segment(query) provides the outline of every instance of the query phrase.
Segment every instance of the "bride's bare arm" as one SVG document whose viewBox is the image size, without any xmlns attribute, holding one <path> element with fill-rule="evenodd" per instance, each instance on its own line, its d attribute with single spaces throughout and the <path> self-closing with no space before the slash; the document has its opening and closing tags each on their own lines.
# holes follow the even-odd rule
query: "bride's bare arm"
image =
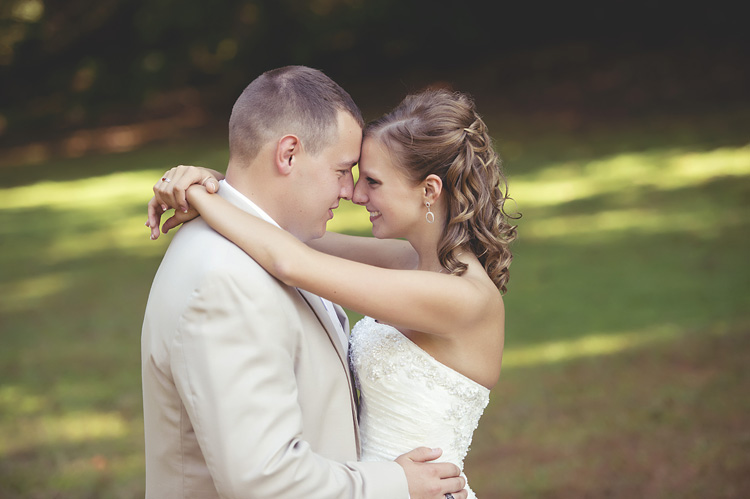
<svg viewBox="0 0 750 499">
<path fill-rule="evenodd" d="M 347 235 L 334 232 L 326 232 L 322 238 L 308 241 L 307 245 L 317 250 L 327 254 L 379 267 L 395 269 L 414 269 L 417 264 L 417 254 L 407 241 L 394 239 L 378 239 L 371 237 L 364 237 Z"/>
<path fill-rule="evenodd" d="M 161 227 L 161 232 L 165 233 L 181 224 L 198 216 L 197 211 L 190 209 L 185 193 L 192 184 L 203 184 L 210 193 L 218 192 L 218 181 L 225 177 L 220 172 L 202 167 L 180 165 L 166 172 L 162 180 L 157 181 L 153 188 L 154 196 L 148 204 L 148 220 L 146 224 L 151 230 L 151 239 L 157 239 L 160 235 L 159 226 L 163 213 L 171 208 L 175 209 L 174 215 L 167 219 Z M 385 268 L 409 269 L 415 267 L 417 255 L 409 243 L 402 240 L 381 240 L 370 237 L 360 237 L 328 232 L 324 237 L 308 242 L 309 246 L 327 254 Z"/>
<path fill-rule="evenodd" d="M 422 271 L 385 269 L 333 256 L 312 249 L 287 232 L 235 207 L 220 197 L 209 195 L 202 186 L 192 186 L 188 191 L 188 201 L 214 229 L 237 244 L 270 273 L 288 285 L 302 288 L 331 300 L 357 312 L 377 318 L 382 321 L 402 327 L 442 336 L 454 336 L 474 327 L 485 318 L 493 300 L 499 299 L 499 291 L 496 296 L 480 283 L 473 279 Z"/>
</svg>

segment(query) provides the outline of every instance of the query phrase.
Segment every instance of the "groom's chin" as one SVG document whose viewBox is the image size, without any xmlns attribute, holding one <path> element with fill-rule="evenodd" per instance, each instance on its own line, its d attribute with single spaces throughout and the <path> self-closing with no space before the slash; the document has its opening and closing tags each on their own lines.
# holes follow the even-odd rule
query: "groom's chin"
<svg viewBox="0 0 750 499">
<path fill-rule="evenodd" d="M 310 231 L 306 240 L 309 241 L 321 238 L 325 235 L 327 228 L 327 222 L 324 222 L 318 226 L 315 230 Z"/>
</svg>

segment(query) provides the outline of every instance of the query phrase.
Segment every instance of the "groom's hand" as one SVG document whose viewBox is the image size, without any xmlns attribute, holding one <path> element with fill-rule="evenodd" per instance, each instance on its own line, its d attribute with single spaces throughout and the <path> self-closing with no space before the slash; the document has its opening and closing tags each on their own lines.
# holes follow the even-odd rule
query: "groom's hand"
<svg viewBox="0 0 750 499">
<path fill-rule="evenodd" d="M 453 463 L 435 463 L 427 462 L 438 458 L 443 452 L 439 449 L 431 449 L 424 447 L 420 447 L 398 457 L 395 462 L 402 466 L 406 475 L 411 499 L 445 499 L 445 494 L 451 493 L 455 499 L 467 499 L 468 493 L 464 488 L 466 484 L 465 480 L 460 474 L 460 469 Z"/>
</svg>

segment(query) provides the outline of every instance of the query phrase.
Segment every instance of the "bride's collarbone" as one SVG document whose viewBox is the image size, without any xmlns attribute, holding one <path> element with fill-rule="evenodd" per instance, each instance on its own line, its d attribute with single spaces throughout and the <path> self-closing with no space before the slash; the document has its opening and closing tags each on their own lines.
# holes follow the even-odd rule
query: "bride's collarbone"
<svg viewBox="0 0 750 499">
<path fill-rule="evenodd" d="M 463 345 L 460 339 L 454 338 L 448 338 L 407 328 L 391 326 L 422 350 L 439 362 L 465 375 L 466 366 L 464 366 L 455 360 L 463 358 L 472 357 L 475 352 L 467 351 L 466 345 Z"/>
<path fill-rule="evenodd" d="M 391 327 L 400 333 L 410 341 L 437 361 L 481 385 L 490 388 L 496 383 L 499 376 L 502 354 L 502 337 L 497 337 L 496 332 L 487 330 L 482 332 L 478 331 L 474 334 L 466 333 L 460 336 L 447 337 L 406 328 L 381 321 L 375 319 L 375 322 Z"/>
<path fill-rule="evenodd" d="M 392 324 L 378 319 L 373 319 L 376 323 L 384 325 L 394 329 L 421 348 L 426 351 L 431 339 L 435 339 L 436 335 L 415 330 L 404 327 L 396 324 Z"/>
<path fill-rule="evenodd" d="M 450 353 L 460 353 L 460 357 L 473 354 L 472 349 L 466 341 L 469 338 L 463 337 L 448 337 L 416 330 L 384 322 L 376 319 L 375 322 L 391 327 L 400 333 L 423 350 L 441 362 L 440 358 Z"/>
</svg>

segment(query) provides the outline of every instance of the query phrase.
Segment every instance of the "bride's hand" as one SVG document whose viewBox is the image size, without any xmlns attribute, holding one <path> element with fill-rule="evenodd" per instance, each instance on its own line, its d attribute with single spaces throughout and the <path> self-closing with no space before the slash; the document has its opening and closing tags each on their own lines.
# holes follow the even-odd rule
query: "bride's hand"
<svg viewBox="0 0 750 499">
<path fill-rule="evenodd" d="M 165 234 L 170 230 L 178 226 L 199 216 L 199 213 L 192 206 L 187 212 L 175 211 L 174 215 L 167 219 L 162 225 L 161 231 Z M 159 227 L 158 223 L 153 227 L 151 227 L 151 239 L 154 240 L 159 237 Z M 162 214 L 155 214 L 156 220 L 160 220 Z M 151 215 L 149 215 L 150 219 Z"/>
<path fill-rule="evenodd" d="M 194 184 L 202 184 L 210 194 L 218 191 L 219 187 L 218 181 L 225 178 L 220 172 L 202 167 L 180 165 L 169 170 L 153 187 L 154 197 L 148 202 L 148 219 L 145 225 L 151 229 L 151 239 L 156 240 L 159 236 L 159 225 L 161 221 L 162 214 L 171 208 L 175 209 L 175 215 L 169 218 L 162 226 L 162 232 L 166 233 L 171 229 L 198 216 L 197 212 L 189 207 L 185 194 L 188 187 Z"/>
</svg>

